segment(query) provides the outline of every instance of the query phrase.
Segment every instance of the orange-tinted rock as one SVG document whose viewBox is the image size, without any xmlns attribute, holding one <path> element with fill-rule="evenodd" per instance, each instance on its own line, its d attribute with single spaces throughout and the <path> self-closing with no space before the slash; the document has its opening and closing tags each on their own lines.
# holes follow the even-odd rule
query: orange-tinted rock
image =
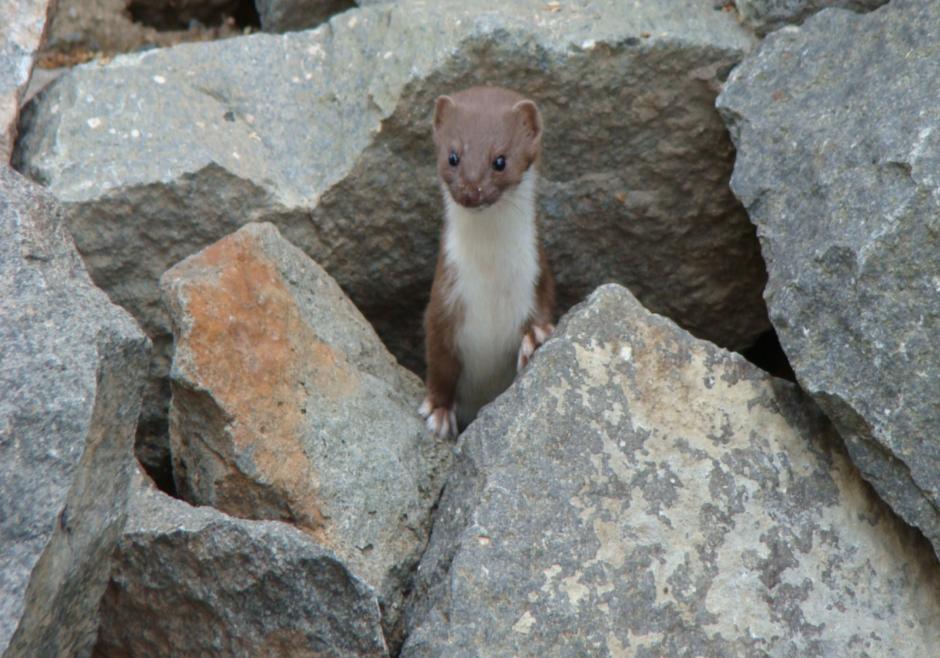
<svg viewBox="0 0 940 658">
<path fill-rule="evenodd" d="M 231 514 L 247 518 L 285 519 L 313 533 L 324 529 L 316 495 L 317 476 L 302 448 L 300 422 L 303 412 L 304 383 L 312 379 L 315 386 L 329 387 L 334 377 L 340 387 L 352 379 L 350 372 L 338 366 L 336 356 L 302 321 L 298 309 L 272 263 L 258 252 L 258 244 L 252 235 L 240 233 L 207 248 L 201 255 L 173 271 L 173 276 L 194 278 L 185 285 L 186 311 L 189 319 L 187 361 L 179 360 L 179 371 L 209 391 L 224 415 L 219 418 L 223 424 L 234 421 L 224 432 L 226 440 L 217 448 L 234 459 L 199 462 L 190 445 L 186 414 L 174 414 L 174 451 L 178 487 L 189 498 L 204 499 Z M 199 274 L 213 269 L 217 275 L 203 278 Z"/>
<path fill-rule="evenodd" d="M 325 271 L 282 238 L 273 224 L 250 224 L 169 270 L 162 279 L 165 300 L 173 320 L 176 350 L 171 377 L 173 393 L 170 427 L 175 479 L 181 494 L 191 502 L 213 506 L 238 517 L 289 521 L 329 548 L 379 591 L 386 617 L 386 629 L 394 634 L 402 590 L 427 541 L 430 514 L 450 462 L 451 446 L 429 438 L 416 411 L 422 392 L 420 380 L 396 364 L 372 329 Z"/>
</svg>

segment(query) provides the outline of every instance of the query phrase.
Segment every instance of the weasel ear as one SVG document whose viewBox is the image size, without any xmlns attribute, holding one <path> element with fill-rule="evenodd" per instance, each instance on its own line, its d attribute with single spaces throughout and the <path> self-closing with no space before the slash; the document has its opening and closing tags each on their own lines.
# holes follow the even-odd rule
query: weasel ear
<svg viewBox="0 0 940 658">
<path fill-rule="evenodd" d="M 517 116 L 524 133 L 532 144 L 536 144 L 540 140 L 542 133 L 542 121 L 540 113 L 534 102 L 530 100 L 524 100 L 516 103 L 512 109 L 513 114 Z"/>
<path fill-rule="evenodd" d="M 436 133 L 456 108 L 456 104 L 452 98 L 443 94 L 436 99 L 433 123 L 433 128 Z"/>
</svg>

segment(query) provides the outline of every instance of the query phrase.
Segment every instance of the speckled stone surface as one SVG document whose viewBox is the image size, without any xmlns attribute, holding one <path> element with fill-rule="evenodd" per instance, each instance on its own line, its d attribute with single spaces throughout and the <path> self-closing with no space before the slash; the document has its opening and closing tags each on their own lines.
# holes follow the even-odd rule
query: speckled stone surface
<svg viewBox="0 0 940 658">
<path fill-rule="evenodd" d="M 644 303 L 700 335 L 732 348 L 744 347 L 768 326 L 761 293 L 765 277 L 753 228 L 727 186 L 733 160 L 732 146 L 713 104 L 723 78 L 755 42 L 733 17 L 700 0 L 632 4 L 614 0 L 563 3 L 559 12 L 540 0 L 404 1 L 348 11 L 316 31 L 278 35 L 262 34 L 115 58 L 112 64 L 80 66 L 48 88 L 26 111 L 17 165 L 46 184 L 66 205 L 71 229 L 97 283 L 138 318 L 156 344 L 152 385 L 145 402 L 144 446 L 163 446 L 171 345 L 168 319 L 158 298 L 157 279 L 171 265 L 252 220 L 270 221 L 333 275 L 405 366 L 420 372 L 423 360 L 422 310 L 428 298 L 438 244 L 442 205 L 434 167 L 430 123 L 435 97 L 473 84 L 490 83 L 513 87 L 539 101 L 546 122 L 540 198 L 541 227 L 564 307 L 576 302 L 600 283 L 614 280 L 629 285 Z"/>
<path fill-rule="evenodd" d="M 55 0 L 0 0 L 0 96 L 0 165 L 7 165 L 13 150 L 20 102 L 29 83 L 35 54 L 41 44 L 50 10 L 55 4 Z"/>
<path fill-rule="evenodd" d="M 110 303 L 106 295 L 92 284 L 64 224 L 61 209 L 45 190 L 0 164 L 0 655 L 7 657 L 78 656 L 89 650 L 97 624 L 97 605 L 108 578 L 108 558 L 121 532 L 133 462 L 132 448 L 150 344 L 126 312 Z"/>
<path fill-rule="evenodd" d="M 859 476 L 826 419 L 794 385 L 771 377 L 735 355 L 693 338 L 662 317 L 650 314 L 624 288 L 603 286 L 564 320 L 521 378 L 461 435 L 459 460 L 437 511 L 431 542 L 420 566 L 403 657 L 460 656 L 785 656 L 795 658 L 841 656 L 931 656 L 940 640 L 940 569 L 927 543 L 891 513 Z"/>
<path fill-rule="evenodd" d="M 785 30 L 768 37 L 760 51 L 736 69 L 718 103 L 739 149 L 732 185 L 757 226 L 769 274 L 766 297 L 774 325 L 800 383 L 836 424 L 861 472 L 904 519 L 920 528 L 940 555 L 940 207 L 940 48 L 940 3 L 927 0 L 898 0 L 866 16 L 834 10 L 815 15 L 798 30 Z"/>
<path fill-rule="evenodd" d="M 262 29 L 268 32 L 283 32 L 303 30 L 317 26 L 332 15 L 354 7 L 358 4 L 355 0 L 257 0 L 255 4 L 260 20 Z"/>
<path fill-rule="evenodd" d="M 378 591 L 391 646 L 400 645 L 400 606 L 430 532 L 430 517 L 452 462 L 452 442 L 431 437 L 417 411 L 424 392 L 419 379 L 396 363 L 368 323 L 323 269 L 282 237 L 273 225 L 252 223 L 177 265 L 166 273 L 161 282 L 176 334 L 176 350 L 171 377 L 173 392 L 170 415 L 171 445 L 177 488 L 186 499 L 246 518 L 286 520 L 310 533 Z"/>
<path fill-rule="evenodd" d="M 128 521 L 112 559 L 113 571 L 101 608 L 102 623 L 94 653 L 95 658 L 146 656 L 154 658 L 184 656 L 336 657 L 353 656 L 376 658 L 387 656 L 375 593 L 330 551 L 323 549 L 302 532 L 284 523 L 240 520 L 206 507 L 196 508 L 157 491 L 138 475 L 129 504 Z"/>
<path fill-rule="evenodd" d="M 886 4 L 888 0 L 734 0 L 743 23 L 759 34 L 764 35 L 787 25 L 798 24 L 815 13 L 827 8 L 839 8 L 862 12 L 870 11 Z"/>
</svg>

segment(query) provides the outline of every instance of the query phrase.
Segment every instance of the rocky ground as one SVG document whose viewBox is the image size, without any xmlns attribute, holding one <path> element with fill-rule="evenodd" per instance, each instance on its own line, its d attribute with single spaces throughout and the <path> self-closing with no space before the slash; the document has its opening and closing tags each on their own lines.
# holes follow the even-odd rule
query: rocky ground
<svg viewBox="0 0 940 658">
<path fill-rule="evenodd" d="M 940 108 L 940 4 L 927 0 L 438 1 L 236 0 L 16 0 L 0 30 L 0 567 L 0 655 L 12 656 L 934 656 L 940 640 Z M 479 82 L 513 87 L 538 101 L 546 122 L 538 214 L 565 317 L 516 382 L 454 442 L 431 438 L 416 411 L 422 393 L 421 311 L 428 298 L 441 213 L 428 126 L 435 96 Z M 793 381 L 777 379 L 733 351 Z"/>
</svg>

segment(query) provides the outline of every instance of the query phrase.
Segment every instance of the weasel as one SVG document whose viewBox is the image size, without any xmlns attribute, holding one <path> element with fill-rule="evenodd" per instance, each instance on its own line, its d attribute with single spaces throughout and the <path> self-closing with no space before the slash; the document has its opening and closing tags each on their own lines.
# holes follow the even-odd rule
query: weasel
<svg viewBox="0 0 940 658">
<path fill-rule="evenodd" d="M 436 99 L 433 122 L 433 136 L 445 211 L 437 264 L 425 317 L 427 373 L 427 396 L 419 409 L 432 433 L 440 437 L 453 437 L 475 417 L 479 409 L 505 390 L 553 330 L 554 284 L 536 229 L 536 205 L 537 168 L 541 153 L 542 118 L 534 102 L 515 92 L 495 87 L 476 87 Z"/>
</svg>

